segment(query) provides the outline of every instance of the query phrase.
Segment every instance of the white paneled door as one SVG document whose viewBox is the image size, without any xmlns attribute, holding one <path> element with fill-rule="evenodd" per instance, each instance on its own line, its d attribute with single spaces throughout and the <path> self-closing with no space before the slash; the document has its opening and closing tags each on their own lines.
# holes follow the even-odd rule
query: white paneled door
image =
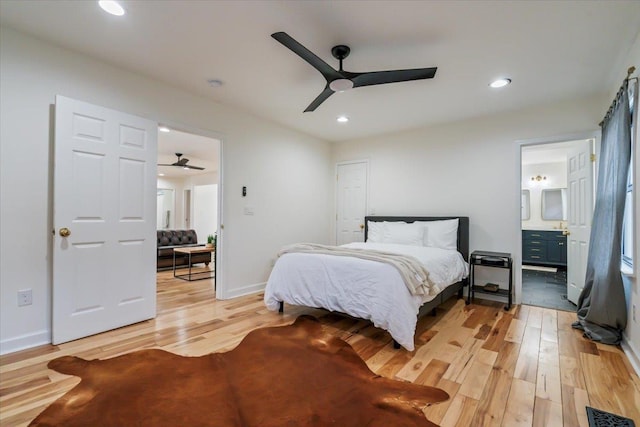
<svg viewBox="0 0 640 427">
<path fill-rule="evenodd" d="M 368 162 L 364 161 L 360 162 L 353 162 L 337 165 L 337 203 L 336 226 L 336 239 L 338 245 L 354 242 L 360 242 L 364 241 L 364 217 L 366 213 L 367 201 L 367 190 Z"/>
<path fill-rule="evenodd" d="M 568 179 L 568 202 L 567 249 L 567 299 L 576 305 L 581 292 L 585 284 L 586 268 L 593 209 L 593 168 L 591 158 L 591 140 L 575 142 L 568 153 L 567 167 Z"/>
<path fill-rule="evenodd" d="M 57 95 L 55 110 L 54 219 L 52 342 L 58 344 L 156 317 L 156 199 L 157 123 L 148 120 Z"/>
</svg>

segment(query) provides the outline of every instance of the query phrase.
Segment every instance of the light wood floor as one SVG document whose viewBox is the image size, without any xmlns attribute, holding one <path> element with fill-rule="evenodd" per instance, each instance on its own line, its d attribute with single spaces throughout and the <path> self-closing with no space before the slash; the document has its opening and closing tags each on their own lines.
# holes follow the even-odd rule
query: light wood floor
<svg viewBox="0 0 640 427">
<path fill-rule="evenodd" d="M 156 319 L 58 346 L 49 345 L 0 357 L 0 426 L 24 426 L 48 405 L 78 383 L 79 379 L 48 370 L 45 366 L 50 359 L 70 354 L 89 359 L 110 357 L 144 348 L 160 348 L 184 355 L 198 355 L 233 349 L 249 331 L 259 327 L 289 324 L 302 313 L 318 316 L 325 329 L 349 342 L 374 371 L 381 375 L 444 388 L 452 396 L 449 401 L 426 408 L 427 418 L 443 426 L 588 426 L 585 409 L 587 405 L 628 417 L 640 424 L 640 382 L 620 348 L 595 344 L 582 338 L 580 332 L 569 327 L 575 315 L 571 313 L 528 306 L 516 306 L 508 313 L 495 304 L 465 306 L 462 300 L 452 301 L 437 311 L 437 317 L 425 316 L 418 324 L 415 353 L 393 349 L 389 335 L 366 322 L 313 309 L 285 306 L 285 315 L 267 311 L 259 294 L 227 301 L 215 301 L 211 280 L 189 282 L 173 279 L 170 272 L 159 273 L 158 292 L 158 315 Z"/>
</svg>

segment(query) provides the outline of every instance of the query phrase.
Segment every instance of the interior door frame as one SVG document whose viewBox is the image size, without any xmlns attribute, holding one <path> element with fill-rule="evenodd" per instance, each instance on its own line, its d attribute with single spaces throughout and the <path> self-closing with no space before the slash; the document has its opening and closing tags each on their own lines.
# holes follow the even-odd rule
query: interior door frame
<svg viewBox="0 0 640 427">
<path fill-rule="evenodd" d="M 163 126 L 183 132 L 218 140 L 219 141 L 218 154 L 218 204 L 217 208 L 218 212 L 218 217 L 216 243 L 216 249 L 214 253 L 216 269 L 215 276 L 215 285 L 216 299 L 226 299 L 227 289 L 226 283 L 224 279 L 224 273 L 226 269 L 224 267 L 224 232 L 223 210 L 224 174 L 224 157 L 225 135 L 219 132 L 195 127 L 175 122 L 169 119 L 157 120 L 159 126 Z M 190 219 L 190 224 L 193 225 L 193 206 L 191 206 Z M 193 204 L 193 193 L 192 191 L 190 204 Z"/>
<path fill-rule="evenodd" d="M 515 228 L 513 233 L 516 237 L 516 246 L 517 250 L 513 257 L 515 280 L 514 292 L 515 292 L 514 304 L 521 304 L 522 300 L 522 227 L 522 222 L 520 217 L 521 211 L 522 171 L 522 148 L 527 146 L 551 144 L 579 140 L 593 139 L 595 142 L 594 152 L 599 156 L 601 133 L 599 130 L 593 130 L 572 134 L 568 134 L 555 136 L 521 140 L 516 140 L 515 160 L 516 168 L 516 176 L 519 178 L 515 180 L 514 190 L 514 212 L 518 212 L 519 216 L 514 223 Z M 595 162 L 595 168 L 593 178 L 593 191 L 595 194 L 597 178 L 597 162 Z"/>
<path fill-rule="evenodd" d="M 333 232 L 334 244 L 337 244 L 338 240 L 338 229 L 337 225 L 338 205 L 338 171 L 340 166 L 362 163 L 366 164 L 366 180 L 365 203 L 365 216 L 374 214 L 374 212 L 370 212 L 369 208 L 370 190 L 370 163 L 369 159 L 354 159 L 356 160 L 341 161 L 336 163 L 335 170 L 335 175 L 336 179 L 334 187 L 334 220 L 330 221 L 333 225 L 334 230 Z"/>
</svg>

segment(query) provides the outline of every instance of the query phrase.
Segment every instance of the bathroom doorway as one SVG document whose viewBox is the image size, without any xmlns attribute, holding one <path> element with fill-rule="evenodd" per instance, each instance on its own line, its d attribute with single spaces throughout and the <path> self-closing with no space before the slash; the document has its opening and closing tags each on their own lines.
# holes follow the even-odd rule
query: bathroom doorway
<svg viewBox="0 0 640 427">
<path fill-rule="evenodd" d="M 596 138 L 584 138 L 522 144 L 521 149 L 521 175 L 522 291 L 522 304 L 532 305 L 575 312 L 578 297 L 584 283 L 591 215 L 593 211 L 593 155 Z"/>
</svg>

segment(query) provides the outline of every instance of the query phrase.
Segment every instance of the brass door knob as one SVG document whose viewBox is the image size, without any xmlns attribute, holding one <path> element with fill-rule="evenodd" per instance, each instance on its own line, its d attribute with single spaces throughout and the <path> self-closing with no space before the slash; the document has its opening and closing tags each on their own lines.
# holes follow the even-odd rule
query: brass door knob
<svg viewBox="0 0 640 427">
<path fill-rule="evenodd" d="M 59 235 L 62 237 L 68 237 L 71 233 L 69 229 L 65 227 L 59 229 Z"/>
<path fill-rule="evenodd" d="M 563 230 L 562 233 L 565 237 L 566 236 L 570 235 L 570 231 L 568 230 Z"/>
<path fill-rule="evenodd" d="M 360 224 L 360 228 L 361 230 L 364 229 L 364 224 Z"/>
</svg>

